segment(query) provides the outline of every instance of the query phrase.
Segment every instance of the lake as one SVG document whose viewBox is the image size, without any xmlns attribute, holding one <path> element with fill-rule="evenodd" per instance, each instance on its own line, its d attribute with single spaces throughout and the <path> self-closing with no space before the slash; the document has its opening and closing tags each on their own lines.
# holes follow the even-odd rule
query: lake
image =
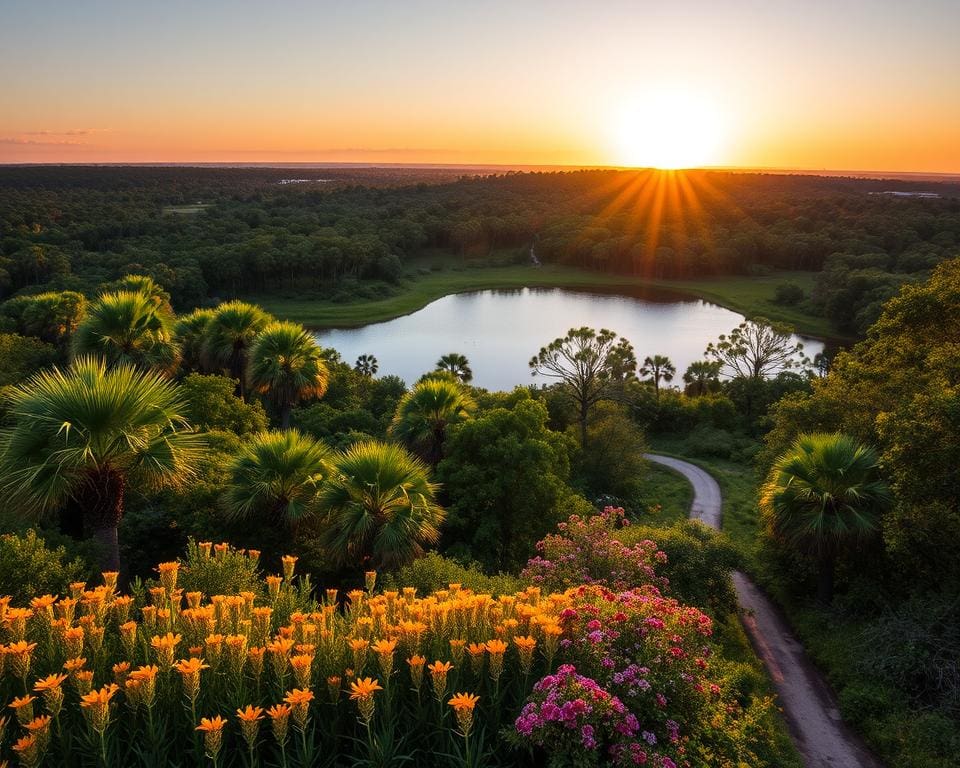
<svg viewBox="0 0 960 768">
<path fill-rule="evenodd" d="M 678 370 L 674 385 L 690 363 L 702 358 L 707 344 L 736 327 L 744 319 L 742 315 L 709 302 L 654 291 L 637 297 L 556 289 L 523 289 L 515 290 L 488 290 L 446 296 L 411 314 L 384 322 L 351 329 L 332 329 L 316 332 L 319 344 L 338 350 L 344 361 L 352 364 L 360 354 L 372 354 L 379 360 L 379 375 L 396 374 L 410 385 L 424 373 L 433 369 L 439 356 L 456 351 L 468 356 L 474 376 L 472 384 L 492 390 L 509 390 L 520 384 L 548 383 L 552 380 L 531 376 L 527 361 L 543 346 L 575 327 L 607 328 L 627 338 L 633 345 L 639 362 L 647 355 L 662 354 L 669 356 Z M 825 346 L 820 341 L 801 337 L 807 355 L 811 358 Z"/>
</svg>

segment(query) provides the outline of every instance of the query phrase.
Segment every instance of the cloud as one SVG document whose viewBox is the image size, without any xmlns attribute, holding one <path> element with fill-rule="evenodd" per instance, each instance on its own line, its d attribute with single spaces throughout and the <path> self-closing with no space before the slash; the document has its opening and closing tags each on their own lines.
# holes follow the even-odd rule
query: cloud
<svg viewBox="0 0 960 768">
<path fill-rule="evenodd" d="M 0 137 L 0 145 L 35 146 L 81 146 L 86 144 L 86 142 L 71 140 L 52 140 L 46 141 L 8 137 Z"/>
<path fill-rule="evenodd" d="M 96 133 L 106 132 L 110 129 L 100 128 L 86 128 L 82 129 L 73 129 L 62 131 L 45 130 L 25 131 L 19 134 L 25 136 L 84 136 Z"/>
</svg>

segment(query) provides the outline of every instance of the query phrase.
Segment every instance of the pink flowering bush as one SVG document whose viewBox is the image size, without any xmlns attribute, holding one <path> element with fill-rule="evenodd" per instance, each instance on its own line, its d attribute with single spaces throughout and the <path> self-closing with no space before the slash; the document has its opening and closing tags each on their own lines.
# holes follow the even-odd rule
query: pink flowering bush
<svg viewBox="0 0 960 768">
<path fill-rule="evenodd" d="M 579 674 L 573 665 L 566 664 L 560 666 L 555 674 L 548 675 L 538 682 L 515 724 L 517 733 L 531 744 L 565 756 L 583 755 L 595 757 L 585 762 L 598 762 L 614 751 L 628 750 L 639 730 L 639 721 L 625 706 L 621 700 L 603 688 L 594 680 Z"/>
<path fill-rule="evenodd" d="M 615 532 L 630 524 L 622 508 L 607 507 L 599 514 L 583 518 L 574 514 L 566 522 L 558 524 L 558 533 L 549 535 L 535 545 L 539 554 L 529 561 L 521 576 L 531 583 L 552 591 L 583 584 L 604 586 L 617 590 L 633 589 L 647 584 L 665 590 L 668 581 L 656 574 L 655 565 L 666 562 L 666 556 L 653 541 L 643 540 L 628 546 L 621 542 Z"/>
<path fill-rule="evenodd" d="M 765 765 L 759 755 L 768 743 L 769 700 L 748 702 L 748 713 L 726 689 L 723 661 L 714 669 L 710 640 L 714 622 L 698 609 L 665 598 L 652 586 L 618 592 L 596 585 L 584 586 L 567 591 L 574 603 L 560 614 L 563 633 L 558 653 L 564 663 L 554 675 L 545 676 L 535 686 L 515 723 L 515 741 L 544 751 L 552 768 L 592 765 L 649 766 L 656 768 L 695 768 L 706 764 L 720 766 Z"/>
</svg>

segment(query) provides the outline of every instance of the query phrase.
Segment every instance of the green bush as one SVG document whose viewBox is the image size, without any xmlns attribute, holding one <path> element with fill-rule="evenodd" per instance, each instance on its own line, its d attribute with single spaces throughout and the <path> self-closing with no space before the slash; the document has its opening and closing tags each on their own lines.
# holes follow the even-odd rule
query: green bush
<svg viewBox="0 0 960 768">
<path fill-rule="evenodd" d="M 728 538 L 696 521 L 684 520 L 666 528 L 633 525 L 618 531 L 618 536 L 626 545 L 649 539 L 655 541 L 659 549 L 667 555 L 667 561 L 657 565 L 657 573 L 669 580 L 668 594 L 684 603 L 698 606 L 716 616 L 736 611 L 736 597 L 731 578 L 731 571 L 741 566 L 738 550 Z"/>
<path fill-rule="evenodd" d="M 843 719 L 861 728 L 868 721 L 890 713 L 892 698 L 890 689 L 869 681 L 859 681 L 851 684 L 842 689 L 837 697 Z"/>
<path fill-rule="evenodd" d="M 425 556 L 391 574 L 384 575 L 381 580 L 384 589 L 399 589 L 405 586 L 412 586 L 417 588 L 419 594 L 425 594 L 440 589 L 445 589 L 450 583 L 458 583 L 474 592 L 495 595 L 512 594 L 522 589 L 524 585 L 520 579 L 510 574 L 502 573 L 487 576 L 475 562 L 465 565 L 454 559 L 445 557 L 436 552 L 430 552 Z"/>
<path fill-rule="evenodd" d="M 34 597 L 47 594 L 69 594 L 69 583 L 86 580 L 87 570 L 83 562 L 78 558 L 67 561 L 67 552 L 64 546 L 48 547 L 45 542 L 31 529 L 20 535 L 11 533 L 0 536 L 0 594 L 12 596 L 14 604 L 26 604 Z"/>
<path fill-rule="evenodd" d="M 262 576 L 259 571 L 258 559 L 231 547 L 216 552 L 214 556 L 209 555 L 209 544 L 203 545 L 190 538 L 184 557 L 180 559 L 181 566 L 178 586 L 186 592 L 197 591 L 208 597 L 215 595 L 237 594 L 244 591 L 254 592 L 258 595 L 262 593 Z"/>
</svg>

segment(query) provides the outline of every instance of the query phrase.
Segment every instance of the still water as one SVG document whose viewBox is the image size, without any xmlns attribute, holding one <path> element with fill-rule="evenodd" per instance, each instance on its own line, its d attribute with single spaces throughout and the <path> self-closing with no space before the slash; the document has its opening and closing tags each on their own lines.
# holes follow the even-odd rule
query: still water
<svg viewBox="0 0 960 768">
<path fill-rule="evenodd" d="M 518 385 L 550 382 L 540 377 L 531 377 L 528 361 L 543 346 L 575 327 L 609 328 L 632 342 L 638 359 L 657 354 L 669 355 L 678 372 L 674 385 L 680 384 L 680 376 L 691 362 L 702 359 L 707 344 L 736 327 L 744 318 L 741 314 L 701 300 L 682 299 L 673 294 L 645 293 L 643 298 L 556 289 L 521 289 L 517 290 L 490 290 L 446 296 L 407 316 L 354 329 L 333 329 L 316 332 L 320 345 L 338 350 L 344 361 L 352 364 L 360 354 L 373 354 L 379 362 L 379 375 L 394 374 L 411 384 L 425 372 L 433 369 L 439 356 L 456 351 L 468 357 L 474 376 L 472 384 L 492 390 L 509 390 Z M 801 337 L 806 355 L 811 358 L 825 346 L 819 341 Z"/>
</svg>

